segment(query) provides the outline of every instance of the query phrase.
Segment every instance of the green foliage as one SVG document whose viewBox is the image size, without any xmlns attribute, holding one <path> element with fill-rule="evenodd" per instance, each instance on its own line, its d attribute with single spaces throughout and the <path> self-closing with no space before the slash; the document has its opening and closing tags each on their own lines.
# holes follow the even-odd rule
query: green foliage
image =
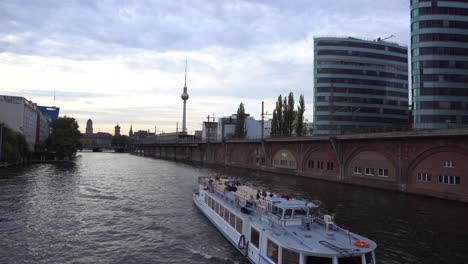
<svg viewBox="0 0 468 264">
<path fill-rule="evenodd" d="M 294 106 L 294 96 L 291 91 L 288 96 L 283 99 L 281 95 L 279 96 L 277 101 L 275 110 L 273 112 L 273 117 L 271 126 L 271 137 L 288 137 L 293 136 L 295 131 L 296 136 L 303 136 L 305 132 L 304 118 L 305 106 L 304 100 L 304 96 L 302 94 L 300 97 L 299 105 L 296 112 Z"/>
<path fill-rule="evenodd" d="M 77 151 L 81 146 L 80 140 L 81 134 L 78 129 L 79 127 L 75 119 L 70 117 L 64 116 L 66 117 L 61 117 L 55 120 L 50 124 L 52 132 L 46 141 L 46 143 L 48 150 L 56 152 L 56 155 L 60 158 L 65 158 L 71 159 L 75 157 Z"/>
<path fill-rule="evenodd" d="M 286 101 L 286 97 L 285 97 L 283 105 L 283 129 L 282 136 L 289 137 L 291 136 L 294 129 L 293 125 L 294 123 L 295 118 L 294 101 L 294 96 L 292 92 L 290 92 Z"/>
<path fill-rule="evenodd" d="M 296 131 L 296 136 L 301 137 L 305 135 L 303 134 L 307 134 L 307 132 L 305 128 L 304 118 L 305 106 L 304 96 L 300 94 L 299 105 L 297 108 L 296 115 L 296 123 L 295 127 Z"/>
<path fill-rule="evenodd" d="M 119 135 L 117 136 L 113 136 L 112 139 L 112 145 L 113 147 L 126 148 L 128 144 L 129 140 L 129 137 L 125 135 Z"/>
<path fill-rule="evenodd" d="M 16 162 L 20 162 L 30 158 L 31 152 L 28 146 L 28 144 L 25 138 L 22 134 L 15 131 L 0 123 L 0 130 L 3 126 L 2 137 L 2 153 L 1 160 L 3 160 L 12 163 Z"/>
<path fill-rule="evenodd" d="M 245 115 L 245 111 L 244 104 L 241 102 L 237 111 L 237 121 L 234 135 L 235 137 L 240 139 L 245 138 L 245 137 L 247 133 L 245 126 L 245 120 L 246 116 Z"/>
</svg>

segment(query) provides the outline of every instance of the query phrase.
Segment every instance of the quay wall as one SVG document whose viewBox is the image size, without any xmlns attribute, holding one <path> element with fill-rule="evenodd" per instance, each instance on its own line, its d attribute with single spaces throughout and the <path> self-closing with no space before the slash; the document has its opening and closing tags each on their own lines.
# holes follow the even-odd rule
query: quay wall
<svg viewBox="0 0 468 264">
<path fill-rule="evenodd" d="M 300 176 L 342 183 L 358 185 L 454 200 L 468 202 L 468 130 L 461 130 L 457 132 L 443 133 L 429 132 L 425 133 L 393 133 L 374 135 L 299 138 L 277 139 L 269 139 L 262 141 L 230 141 L 214 143 L 150 145 L 137 145 L 134 151 L 143 155 L 158 158 L 235 167 L 273 172 L 291 176 Z"/>
</svg>

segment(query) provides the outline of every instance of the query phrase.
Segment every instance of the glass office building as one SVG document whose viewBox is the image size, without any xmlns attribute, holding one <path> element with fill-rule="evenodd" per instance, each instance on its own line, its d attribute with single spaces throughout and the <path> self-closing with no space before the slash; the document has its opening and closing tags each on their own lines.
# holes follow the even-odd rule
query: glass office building
<svg viewBox="0 0 468 264">
<path fill-rule="evenodd" d="M 411 0 L 412 72 L 413 102 L 414 109 L 413 116 L 415 128 L 426 129 L 437 129 L 451 127 L 468 127 L 468 0 Z"/>
<path fill-rule="evenodd" d="M 314 38 L 314 45 L 314 134 L 342 134 L 354 130 L 396 125 L 407 125 L 409 116 L 408 103 L 408 51 L 406 47 L 380 40 L 371 41 L 353 38 Z"/>
</svg>

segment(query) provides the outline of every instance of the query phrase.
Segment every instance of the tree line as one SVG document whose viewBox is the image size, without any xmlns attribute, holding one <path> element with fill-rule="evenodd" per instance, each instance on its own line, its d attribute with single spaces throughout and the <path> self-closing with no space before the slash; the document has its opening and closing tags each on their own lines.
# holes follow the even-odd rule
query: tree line
<svg viewBox="0 0 468 264">
<path fill-rule="evenodd" d="M 304 95 L 300 95 L 299 100 L 299 104 L 295 110 L 294 94 L 291 91 L 288 96 L 283 98 L 282 95 L 279 95 L 277 100 L 275 109 L 273 112 L 273 117 L 272 119 L 270 136 L 275 137 L 289 137 L 294 136 L 301 137 L 307 134 L 307 130 L 304 118 L 305 106 Z"/>
</svg>

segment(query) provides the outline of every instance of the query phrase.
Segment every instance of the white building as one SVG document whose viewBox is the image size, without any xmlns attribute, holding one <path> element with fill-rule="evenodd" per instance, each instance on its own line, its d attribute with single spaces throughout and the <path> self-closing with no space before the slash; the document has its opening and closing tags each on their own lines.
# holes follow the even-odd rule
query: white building
<svg viewBox="0 0 468 264">
<path fill-rule="evenodd" d="M 217 141 L 217 139 L 218 123 L 214 122 L 203 122 L 202 133 L 202 140 L 205 141 L 212 141 L 210 142 Z"/>
<path fill-rule="evenodd" d="M 238 115 L 234 114 L 229 117 L 225 117 L 218 119 L 218 125 L 217 138 L 219 142 L 223 139 L 229 139 L 231 135 L 234 135 L 237 122 L 237 116 Z M 247 114 L 245 121 L 245 128 L 247 132 L 246 139 L 260 139 L 261 135 L 262 125 L 261 120 L 256 120 L 252 117 Z M 264 137 L 267 138 L 270 134 L 271 120 L 265 121 L 264 126 Z"/>
<path fill-rule="evenodd" d="M 37 105 L 30 101 L 22 97 L 0 95 L 0 123 L 3 123 L 10 128 L 24 135 L 27 142 L 28 142 L 30 149 L 33 149 L 35 144 L 45 141 L 49 134 L 49 130 L 50 118 L 45 116 L 37 110 Z"/>
</svg>

